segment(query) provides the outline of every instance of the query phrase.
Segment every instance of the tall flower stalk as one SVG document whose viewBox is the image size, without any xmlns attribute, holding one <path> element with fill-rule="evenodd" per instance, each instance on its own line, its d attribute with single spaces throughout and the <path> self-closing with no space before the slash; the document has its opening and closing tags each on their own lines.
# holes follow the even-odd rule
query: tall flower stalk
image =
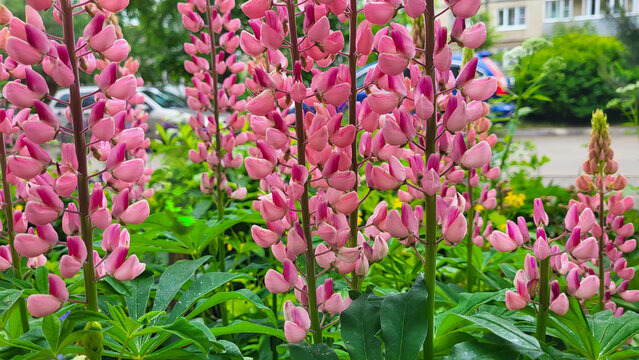
<svg viewBox="0 0 639 360">
<path fill-rule="evenodd" d="M 514 280 L 516 291 L 507 291 L 505 300 L 507 308 L 518 311 L 531 303 L 538 303 L 536 335 L 541 344 L 545 341 L 548 310 L 563 316 L 569 309 L 567 294 L 577 299 L 584 305 L 598 294 L 597 302 L 600 310 L 609 309 L 617 316 L 621 316 L 624 310 L 613 301 L 614 294 L 628 302 L 639 302 L 639 290 L 628 290 L 629 282 L 634 278 L 635 272 L 628 264 L 623 255 L 636 249 L 636 239 L 627 239 L 635 233 L 632 223 L 625 223 L 623 213 L 632 208 L 634 202 L 630 195 L 624 198 L 621 191 L 626 187 L 627 181 L 623 175 L 617 173 L 618 165 L 613 158 L 606 116 L 601 110 L 593 112 L 591 140 L 589 147 L 589 159 L 581 165 L 585 173 L 578 178 L 576 184 L 579 191 L 578 200 L 571 200 L 564 221 L 563 231 L 554 238 L 548 238 L 544 229 L 550 223 L 541 199 L 535 199 L 533 218 L 536 229 L 536 240 L 532 244 L 526 220 L 521 216 L 516 223 L 508 220 L 505 232 L 495 231 L 490 236 L 491 245 L 500 252 L 509 252 L 521 247 L 532 250 L 534 257 L 527 253 L 523 271 L 518 271 Z M 562 291 L 558 277 L 565 277 L 566 287 Z M 618 277 L 617 285 L 613 273 Z"/>
<path fill-rule="evenodd" d="M 245 122 L 244 116 L 239 115 L 238 110 L 243 110 L 245 103 L 237 100 L 245 91 L 244 84 L 236 84 L 237 74 L 245 70 L 245 64 L 237 61 L 234 53 L 239 45 L 239 36 L 235 35 L 240 26 L 239 19 L 231 19 L 231 12 L 235 2 L 231 0 L 213 2 L 207 1 L 192 1 L 178 4 L 178 9 L 182 15 L 182 22 L 185 27 L 194 33 L 191 37 L 191 42 L 184 44 L 185 52 L 192 57 L 185 62 L 185 69 L 192 74 L 193 86 L 186 89 L 189 107 L 198 113 L 190 118 L 190 125 L 200 140 L 197 150 L 191 150 L 188 155 L 193 162 L 205 162 L 214 175 L 212 179 L 207 172 L 202 174 L 201 188 L 204 193 L 212 193 L 216 206 L 217 218 L 220 222 L 224 216 L 224 209 L 227 205 L 227 199 L 244 199 L 248 190 L 239 186 L 232 190 L 226 177 L 225 168 L 238 168 L 242 166 L 243 158 L 241 154 L 233 154 L 234 146 L 246 143 L 247 135 L 241 132 Z M 226 258 L 224 232 L 218 236 L 218 270 L 224 273 Z M 227 119 L 226 124 L 221 121 L 220 114 L 229 110 L 233 112 Z M 222 305 L 222 317 L 224 325 L 228 323 L 226 308 Z M 232 74 L 222 82 L 218 78 L 229 70 Z M 203 57 L 198 55 L 208 55 L 208 60 Z"/>
<path fill-rule="evenodd" d="M 468 226 L 464 216 L 466 201 L 453 187 L 464 177 L 464 169 L 480 169 L 489 162 L 491 152 L 489 143 L 472 138 L 465 140 L 461 131 L 483 116 L 484 106 L 480 103 L 494 93 L 497 84 L 493 78 L 475 79 L 477 59 L 469 62 L 456 80 L 449 74 L 452 56 L 446 30 L 436 19 L 433 2 L 408 1 L 403 5 L 407 14 L 415 18 L 425 14 L 426 49 L 416 49 L 408 29 L 397 23 L 387 25 L 401 5 L 377 1 L 367 2 L 363 9 L 366 19 L 357 25 L 357 4 L 338 0 L 323 4 L 251 0 L 241 6 L 254 33 L 243 32 L 240 41 L 243 51 L 256 58 L 264 53 L 275 69 L 268 72 L 259 66 L 254 66 L 253 81 L 247 84 L 254 95 L 247 104 L 251 125 L 257 137 L 257 147 L 245 161 L 250 177 L 259 179 L 266 194 L 255 204 L 267 221 L 268 229 L 253 227 L 253 237 L 258 244 L 271 247 L 277 259 L 283 262 L 283 273 L 270 269 L 265 282 L 270 291 L 279 292 L 295 289 L 308 317 L 301 316 L 297 307 L 285 303 L 287 337 L 300 327 L 312 331 L 315 342 L 321 341 L 321 328 L 317 327 L 318 309 L 322 310 L 322 293 L 329 285 L 331 298 L 346 306 L 340 295 L 332 293 L 332 282 L 315 287 L 315 261 L 323 268 L 320 275 L 332 267 L 342 274 L 355 272 L 348 280 L 350 287 L 358 290 L 371 262 L 381 260 L 392 236 L 416 251 L 424 263 L 428 292 L 429 333 L 425 343 L 425 357 L 432 356 L 436 252 L 441 240 L 453 245 L 462 241 Z M 402 203 L 401 213 L 381 201 L 364 226 L 355 227 L 356 209 L 371 191 L 396 191 Z M 465 22 L 460 22 L 454 40 L 461 45 L 478 47 L 485 38 L 485 27 L 476 26 L 466 29 Z M 327 16 L 332 13 L 344 22 L 348 18 L 351 41 L 345 54 L 343 34 L 331 30 Z M 451 5 L 454 14 L 463 20 L 477 12 L 479 2 L 465 1 Z M 357 87 L 356 66 L 363 66 L 373 51 L 378 54 L 379 64 L 370 68 L 361 87 Z M 359 176 L 362 169 L 369 191 L 361 199 L 355 190 L 361 188 Z M 349 121 L 342 121 L 340 110 L 348 101 Z M 302 34 L 299 38 L 295 18 L 304 15 Z M 306 267 L 295 267 L 295 259 L 305 253 Z M 338 56 L 345 56 L 349 66 L 332 64 Z M 312 234 L 317 234 L 324 242 L 313 248 Z M 303 73 L 314 75 L 309 88 L 305 85 Z M 419 222 L 425 223 L 426 238 L 420 237 Z M 283 57 L 280 47 L 290 50 L 290 61 Z M 417 247 L 420 242 L 427 248 L 423 257 Z M 355 97 L 364 92 L 366 97 L 359 105 Z M 372 25 L 382 26 L 376 35 L 372 33 Z M 294 102 L 294 114 L 288 114 L 288 106 Z M 410 203 L 418 200 L 425 205 L 412 207 Z M 438 224 L 442 224 L 441 238 L 437 238 Z M 316 64 L 329 69 L 323 71 L 312 67 Z M 337 314 L 324 306 L 323 313 Z M 290 175 L 288 185 L 281 174 Z M 279 238 L 287 234 L 286 246 Z M 298 342 L 302 337 L 289 337 Z M 297 147 L 289 146 L 293 139 Z"/>
<path fill-rule="evenodd" d="M 84 303 L 87 310 L 98 311 L 97 281 L 109 274 L 119 281 L 132 280 L 144 270 L 136 255 L 129 255 L 129 234 L 121 225 L 142 223 L 150 213 L 146 198 L 154 192 L 143 188 L 153 170 L 145 169 L 146 156 L 149 140 L 145 138 L 146 116 L 134 107 L 144 100 L 135 90 L 141 79 L 136 79 L 137 62 L 130 60 L 119 66 L 128 56 L 130 49 L 118 28 L 113 15 L 126 7 L 127 1 L 74 2 L 66 0 L 56 2 L 31 0 L 26 7 L 27 22 L 12 16 L 9 22 L 8 37 L 2 48 L 10 55 L 5 62 L 15 80 L 6 84 L 2 94 L 13 106 L 2 120 L 2 131 L 6 138 L 16 137 L 6 157 L 6 166 L 3 170 L 3 190 L 10 193 L 9 185 L 15 186 L 16 197 L 25 203 L 24 213 L 12 213 L 15 251 L 14 258 L 27 257 L 34 268 L 47 261 L 43 255 L 59 243 L 67 247 L 68 253 L 60 258 L 59 270 L 62 277 L 70 278 L 83 269 L 84 299 L 74 301 Z M 70 299 L 64 281 L 57 275 L 49 274 L 49 294 L 31 294 L 27 300 L 27 310 L 35 317 L 42 317 L 55 312 Z M 69 89 L 69 101 L 52 97 L 44 77 L 35 68 L 39 66 L 60 87 Z M 51 99 L 68 106 L 66 115 L 70 125 L 62 125 L 43 100 Z M 97 68 L 102 72 L 96 76 L 97 90 L 91 93 L 83 93 L 80 81 L 80 70 L 91 75 Z M 62 27 L 64 36 L 60 38 L 47 33 L 42 20 L 42 14 L 53 16 Z M 90 16 L 82 36 L 76 37 L 74 26 L 76 16 Z M 102 241 L 103 258 L 95 249 L 93 229 L 97 227 L 104 230 Z M 66 242 L 60 241 L 52 225 L 60 216 Z M 53 159 L 43 146 L 58 147 L 59 159 Z M 97 357 L 101 349 L 101 340 L 90 347 Z M 64 134 L 72 138 L 72 143 L 67 143 L 60 137 Z M 10 211 L 11 203 L 5 199 L 5 212 Z M 82 105 L 90 96 L 94 100 L 87 106 Z M 90 174 L 89 166 L 102 169 Z M 111 210 L 106 194 L 111 193 Z M 82 115 L 90 111 L 87 121 Z M 27 222 L 34 226 L 28 229 Z"/>
</svg>

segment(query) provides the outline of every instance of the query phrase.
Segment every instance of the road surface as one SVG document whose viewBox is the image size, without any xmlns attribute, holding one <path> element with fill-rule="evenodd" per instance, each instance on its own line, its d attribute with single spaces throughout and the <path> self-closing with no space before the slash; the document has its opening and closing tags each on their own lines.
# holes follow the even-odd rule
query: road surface
<svg viewBox="0 0 639 360">
<path fill-rule="evenodd" d="M 581 164 L 587 157 L 587 145 L 590 138 L 589 129 L 552 129 L 518 130 L 514 140 L 529 141 L 535 145 L 535 152 L 540 156 L 545 155 L 551 160 L 540 168 L 539 173 L 547 182 L 551 182 L 564 186 L 574 184 L 575 178 L 582 173 Z M 639 140 L 635 133 L 629 133 L 629 128 L 612 127 L 610 131 L 612 139 L 612 148 L 615 152 L 614 157 L 619 163 L 619 172 L 628 178 L 629 183 L 635 186 L 639 186 Z"/>
</svg>

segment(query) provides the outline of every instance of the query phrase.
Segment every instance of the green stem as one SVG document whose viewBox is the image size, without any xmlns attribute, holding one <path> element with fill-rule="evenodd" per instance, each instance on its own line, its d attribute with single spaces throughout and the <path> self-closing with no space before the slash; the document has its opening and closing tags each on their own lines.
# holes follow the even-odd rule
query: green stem
<svg viewBox="0 0 639 360">
<path fill-rule="evenodd" d="M 72 119 L 73 133 L 76 155 L 78 162 L 77 176 L 78 180 L 78 195 L 79 215 L 81 228 L 80 233 L 86 247 L 88 255 L 83 267 L 85 287 L 86 310 L 98 311 L 98 298 L 93 253 L 93 229 L 89 214 L 89 201 L 90 201 L 88 168 L 87 163 L 87 147 L 85 139 L 82 101 L 80 90 L 80 80 L 77 57 L 76 56 L 72 0 L 62 0 L 60 4 L 63 23 L 64 42 L 68 52 L 74 78 L 74 83 L 69 87 L 70 99 L 70 110 Z"/>
<path fill-rule="evenodd" d="M 539 285 L 540 289 L 539 292 L 540 304 L 539 311 L 537 315 L 536 332 L 536 337 L 541 344 L 545 343 L 546 332 L 546 328 L 550 298 L 550 288 L 549 284 L 550 268 L 550 257 L 548 257 L 541 261 L 540 270 L 540 281 Z"/>
<path fill-rule="evenodd" d="M 357 115 L 356 111 L 357 89 L 357 79 L 356 75 L 357 65 L 357 50 L 356 46 L 357 28 L 357 0 L 350 0 L 349 40 L 349 52 L 348 59 L 351 85 L 349 99 L 349 123 L 357 128 Z M 349 225 L 350 229 L 348 247 L 356 247 L 358 244 L 358 228 L 359 206 L 349 215 Z M 359 172 L 358 155 L 358 139 L 356 135 L 351 147 L 351 169 L 357 177 Z M 360 290 L 363 278 L 352 272 L 351 288 L 355 290 Z M 358 182 L 356 181 L 352 190 L 358 192 Z"/>
<path fill-rule="evenodd" d="M 301 210 L 301 217 L 302 227 L 307 245 L 307 249 L 305 253 L 305 266 L 307 287 L 308 305 L 308 309 L 311 321 L 311 331 L 313 335 L 313 343 L 317 344 L 322 342 L 322 330 L 319 318 L 319 314 L 317 306 L 315 258 L 311 231 L 309 201 L 308 180 L 304 184 L 304 190 L 300 200 Z M 297 141 L 297 156 L 298 164 L 306 167 L 306 136 L 304 127 L 302 103 L 295 102 L 295 134 Z M 291 65 L 293 66 L 300 59 L 298 43 L 296 24 L 295 4 L 293 0 L 286 0 L 286 6 L 288 14 L 288 18 L 291 47 Z"/>
<path fill-rule="evenodd" d="M 278 354 L 277 350 L 277 346 L 279 343 L 278 337 L 272 336 L 270 338 L 270 344 L 272 356 L 272 360 L 278 360 L 279 355 Z M 277 294 L 273 293 L 272 296 L 272 304 L 271 308 L 274 314 L 278 314 Z"/>
<path fill-rule="evenodd" d="M 2 184 L 4 196 L 4 200 L 3 209 L 5 213 L 7 230 L 7 238 L 9 243 L 12 261 L 14 277 L 17 279 L 22 279 L 22 267 L 21 258 L 16 249 L 14 244 L 15 238 L 15 231 L 13 221 L 13 204 L 10 184 L 8 183 L 7 176 L 7 165 L 6 146 L 4 138 L 4 134 L 0 134 L 0 164 L 2 175 Z M 28 314 L 25 300 L 21 298 L 18 301 L 18 305 L 23 333 L 29 331 L 30 326 L 29 325 Z"/>
<path fill-rule="evenodd" d="M 472 292 L 472 289 L 474 281 L 474 272 L 475 270 L 473 264 L 473 250 L 474 244 L 472 240 L 473 236 L 474 228 L 474 216 L 470 216 L 474 213 L 474 204 L 473 187 L 470 182 L 470 179 L 468 179 L 468 196 L 470 205 L 470 209 L 468 213 L 467 226 L 466 242 L 467 246 L 467 264 L 466 268 L 467 282 L 466 290 L 468 293 Z"/>
<path fill-rule="evenodd" d="M 424 209 L 426 245 L 424 269 L 425 284 L 427 292 L 427 304 L 426 308 L 427 316 L 427 333 L 423 348 L 423 354 L 424 360 L 432 360 L 434 357 L 434 329 L 435 307 L 435 285 L 437 250 L 438 244 L 437 240 L 436 195 L 426 195 Z M 424 14 L 425 30 L 425 61 L 426 65 L 425 70 L 426 74 L 430 76 L 433 83 L 433 90 L 437 88 L 434 65 L 434 27 L 435 19 L 434 0 L 426 0 L 427 7 Z M 426 149 L 425 158 L 426 163 L 430 155 L 435 153 L 435 139 L 437 127 L 436 123 L 437 119 L 437 112 L 436 110 L 428 121 L 427 119 L 425 145 Z M 433 103 L 437 104 L 436 89 Z"/>
</svg>

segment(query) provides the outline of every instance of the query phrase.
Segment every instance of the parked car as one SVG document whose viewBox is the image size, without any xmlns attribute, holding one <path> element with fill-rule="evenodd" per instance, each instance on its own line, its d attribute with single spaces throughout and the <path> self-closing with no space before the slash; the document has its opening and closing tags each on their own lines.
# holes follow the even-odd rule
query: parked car
<svg viewBox="0 0 639 360">
<path fill-rule="evenodd" d="M 148 112 L 149 116 L 148 121 L 150 134 L 155 132 L 155 124 L 160 124 L 165 127 L 169 127 L 181 123 L 188 121 L 189 116 L 196 113 L 187 106 L 186 101 L 172 94 L 153 87 L 139 87 L 138 92 L 144 97 L 145 103 L 136 106 L 141 106 Z M 52 100 L 49 104 L 62 125 L 68 123 L 65 112 L 67 107 L 64 103 Z M 69 91 L 66 89 L 56 92 L 54 98 L 69 102 Z M 84 86 L 79 89 L 82 96 L 93 93 L 99 89 L 95 86 Z M 90 96 L 83 99 L 82 104 L 83 108 L 89 106 L 95 102 L 94 97 Z M 84 111 L 83 116 L 86 121 L 89 117 L 90 111 Z"/>
<path fill-rule="evenodd" d="M 490 59 L 490 51 L 480 51 L 475 54 L 478 58 L 477 72 L 480 77 L 487 76 L 492 76 L 496 78 L 498 84 L 496 92 L 493 98 L 497 98 L 502 95 L 508 94 L 509 82 L 505 75 L 496 63 Z M 500 104 L 491 104 L 491 112 L 497 117 L 508 117 L 514 112 L 515 108 L 514 104 L 508 103 L 502 103 Z M 373 62 L 358 70 L 356 74 L 357 82 L 357 86 L 360 87 L 364 84 L 366 74 L 376 66 L 378 62 Z M 456 78 L 462 65 L 462 57 L 461 53 L 453 54 L 451 70 Z M 356 95 L 359 103 L 367 97 L 366 91 L 362 91 Z M 303 104 L 304 111 L 314 111 L 313 107 Z M 294 105 L 289 109 L 289 113 L 294 112 Z M 408 70 L 405 70 L 405 76 L 408 76 Z M 346 104 L 338 108 L 341 110 Z"/>
</svg>

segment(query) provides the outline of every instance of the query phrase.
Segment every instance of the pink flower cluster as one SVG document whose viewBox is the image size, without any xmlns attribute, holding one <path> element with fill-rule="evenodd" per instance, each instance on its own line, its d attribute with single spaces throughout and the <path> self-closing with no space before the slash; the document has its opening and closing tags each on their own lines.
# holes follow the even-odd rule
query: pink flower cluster
<svg viewBox="0 0 639 360">
<path fill-rule="evenodd" d="M 193 87 L 187 87 L 185 91 L 190 109 L 197 111 L 197 115 L 191 117 L 189 123 L 200 141 L 195 149 L 190 149 L 189 158 L 196 163 L 204 162 L 215 174 L 213 178 L 207 173 L 203 173 L 200 185 L 203 193 L 215 193 L 219 190 L 225 192 L 229 198 L 244 199 L 247 194 L 246 188 L 238 186 L 234 189 L 229 185 L 223 168 L 240 168 L 244 162 L 241 153 L 233 153 L 234 148 L 245 143 L 248 139 L 247 133 L 241 132 L 245 125 L 245 116 L 239 114 L 246 107 L 246 102 L 237 98 L 245 93 L 245 85 L 237 82 L 237 76 L 247 68 L 244 63 L 237 61 L 236 51 L 240 43 L 240 37 L 234 33 L 241 27 L 240 20 L 231 18 L 231 11 L 235 6 L 235 0 L 219 0 L 211 4 L 209 0 L 189 0 L 187 3 L 178 3 L 178 9 L 182 16 L 182 25 L 191 32 L 191 42 L 183 44 L 185 52 L 191 56 L 191 60 L 185 61 L 185 68 L 192 76 Z M 220 114 L 228 111 L 232 112 L 223 123 Z M 227 71 L 231 73 L 223 81 L 219 81 L 220 76 L 225 75 Z"/>
<path fill-rule="evenodd" d="M 9 203 L 24 203 L 24 212 L 16 209 L 6 217 L 14 219 L 7 236 L 19 256 L 29 257 L 28 266 L 42 266 L 46 261 L 45 254 L 59 243 L 65 245 L 69 252 L 60 259 L 60 274 L 66 278 L 73 277 L 84 267 L 84 275 L 91 283 L 109 275 L 121 281 L 133 279 L 144 270 L 136 255 L 129 255 L 129 233 L 120 225 L 141 223 L 149 216 L 149 205 L 145 199 L 153 194 L 153 190 L 144 188 L 153 171 L 145 167 L 150 140 L 145 137 L 147 114 L 134 107 L 145 100 L 135 90 L 143 81 L 135 76 L 139 64 L 130 58 L 120 67 L 119 62 L 126 60 L 131 49 L 110 16 L 126 7 L 128 1 L 105 0 L 72 5 L 70 1 L 30 0 L 26 8 L 26 22 L 13 16 L 4 5 L 0 11 L 3 26 L 9 24 L 0 31 L 0 47 L 9 55 L 0 66 L 2 78 L 14 78 L 3 87 L 4 98 L 14 107 L 0 111 L 0 130 L 5 140 L 13 145 L 7 155 L 6 181 L 15 188 L 16 199 Z M 62 280 L 56 275 L 50 274 L 49 295 L 30 295 L 27 301 L 29 312 L 37 318 L 56 312 L 68 299 L 69 295 Z M 49 75 L 59 87 L 70 87 L 69 101 L 52 98 L 46 80 L 37 70 Z M 92 74 L 100 70 L 94 77 L 98 91 L 80 96 L 79 71 Z M 57 23 L 64 27 L 64 39 L 47 34 L 41 14 L 50 12 Z M 68 125 L 62 124 L 45 102 L 50 98 L 66 105 Z M 85 13 L 91 17 L 81 37 L 76 38 L 72 32 L 73 18 Z M 93 228 L 103 229 L 102 248 L 106 254 L 102 257 L 93 248 Z M 9 249 L 2 247 L 0 251 L 0 270 L 6 270 L 12 261 Z M 53 225 L 60 218 L 66 242 L 60 241 Z M 95 100 L 88 106 L 82 107 L 83 100 L 91 97 Z M 97 299 L 97 294 L 87 294 L 87 299 Z M 83 118 L 83 112 L 89 112 L 88 121 Z M 9 194 L 4 188 L 3 203 Z M 98 170 L 89 175 L 89 167 Z M 50 154 L 60 153 L 59 160 Z M 70 136 L 74 142 L 65 142 Z"/>
<path fill-rule="evenodd" d="M 357 8 L 343 0 L 302 3 L 251 0 L 241 5 L 253 32 L 242 31 L 239 44 L 246 53 L 259 59 L 265 54 L 266 61 L 257 61 L 248 69 L 253 78 L 246 81 L 247 87 L 254 95 L 248 99 L 249 122 L 257 141 L 245 163 L 249 176 L 259 180 L 264 193 L 254 204 L 267 222 L 267 228 L 252 227 L 253 238 L 261 247 L 270 247 L 273 254 L 283 265 L 283 271 L 269 270 L 265 279 L 267 288 L 275 294 L 294 290 L 300 306 L 285 303 L 285 332 L 289 342 L 300 342 L 310 332 L 321 339 L 321 329 L 316 318 L 318 311 L 328 318 L 346 309 L 351 301 L 334 291 L 330 277 L 317 287 L 315 266 L 322 268 L 319 274 L 334 270 L 353 284 L 367 274 L 371 263 L 382 260 L 388 254 L 388 242 L 392 237 L 417 251 L 416 243 L 424 243 L 419 230 L 424 220 L 424 207 L 410 204 L 415 200 L 436 197 L 436 219 L 442 230 L 442 240 L 452 245 L 460 243 L 467 233 L 467 222 L 463 212 L 470 209 L 466 197 L 454 188 L 470 171 L 472 182 L 478 184 L 480 172 L 489 179 L 499 177 L 499 169 L 490 168 L 491 148 L 497 138 L 486 135 L 491 123 L 485 118 L 489 108 L 481 102 L 494 95 L 497 84 L 493 77 L 476 78 L 477 59 L 470 60 L 455 78 L 451 70 L 452 56 L 447 28 L 435 20 L 434 59 L 424 59 L 425 49 L 416 48 L 410 33 L 404 25 L 389 22 L 402 6 L 401 1 L 368 1 L 363 10 L 367 20 L 351 24 L 350 52 L 345 55 L 343 34 L 330 28 L 329 15 L 343 22 L 356 22 Z M 477 47 L 484 41 L 486 34 L 484 25 L 465 28 L 465 19 L 478 11 L 479 1 L 463 0 L 449 4 L 457 20 L 450 40 Z M 385 201 L 380 202 L 362 227 L 358 223 L 358 207 L 372 191 L 397 191 L 402 202 L 401 211 L 390 209 Z M 364 65 L 374 51 L 380 61 L 367 72 L 362 87 L 357 87 L 356 67 Z M 410 17 L 419 17 L 425 10 L 425 1 L 407 0 L 402 5 Z M 486 188 L 480 200 L 488 206 L 494 201 L 495 194 Z M 338 56 L 347 56 L 350 64 L 333 64 Z M 304 17 L 299 35 L 295 21 L 296 14 Z M 359 190 L 363 174 L 368 191 L 360 195 Z M 361 103 L 354 103 L 359 91 L 368 95 Z M 348 122 L 341 109 L 348 100 Z M 292 52 L 290 61 L 283 55 L 282 47 Z M 420 66 L 428 68 L 434 76 L 423 75 Z M 305 260 L 303 270 L 297 260 L 302 254 Z M 382 26 L 374 35 L 372 25 Z M 428 132 L 434 140 L 427 145 Z M 313 236 L 322 240 L 314 246 Z M 313 110 L 303 112 L 302 106 Z"/>
<path fill-rule="evenodd" d="M 534 252 L 535 257 L 527 255 L 524 266 L 526 270 L 518 272 L 514 282 L 516 293 L 509 290 L 506 294 L 506 306 L 512 310 L 521 309 L 531 302 L 540 286 L 538 277 L 530 276 L 536 273 L 537 260 L 550 259 L 550 268 L 557 277 L 564 276 L 567 284 L 565 291 L 571 296 L 583 301 L 591 298 L 599 292 L 599 301 L 601 308 L 610 309 L 619 317 L 623 312 L 623 308 L 616 305 L 612 298 L 615 294 L 628 302 L 639 302 L 639 290 L 629 290 L 628 286 L 635 274 L 634 268 L 630 267 L 623 255 L 636 249 L 636 239 L 628 239 L 634 235 L 633 223 L 625 223 L 623 213 L 633 207 L 634 201 L 631 196 L 623 197 L 621 190 L 625 187 L 626 181 L 622 174 L 614 175 L 618 168 L 611 149 L 606 118 L 600 110 L 593 114 L 593 130 L 589 150 L 589 160 L 585 162 L 583 167 L 586 174 L 578 177 L 577 186 L 583 191 L 597 191 L 593 196 L 583 193 L 578 193 L 578 200 L 571 200 L 564 222 L 565 232 L 553 239 L 548 239 L 543 227 L 548 225 L 549 219 L 544 209 L 541 199 L 534 199 L 534 222 L 537 227 L 536 240 L 532 245 L 526 221 L 523 217 L 518 218 L 516 223 L 507 220 L 506 232 L 496 231 L 490 235 L 490 242 L 496 250 L 503 252 L 513 251 L 520 247 L 528 248 Z M 559 283 L 554 279 L 551 284 L 550 309 L 563 316 L 568 310 L 568 300 L 560 291 Z M 617 286 L 613 280 L 613 273 L 620 279 Z M 563 248 L 555 242 L 565 238 Z"/>
</svg>

